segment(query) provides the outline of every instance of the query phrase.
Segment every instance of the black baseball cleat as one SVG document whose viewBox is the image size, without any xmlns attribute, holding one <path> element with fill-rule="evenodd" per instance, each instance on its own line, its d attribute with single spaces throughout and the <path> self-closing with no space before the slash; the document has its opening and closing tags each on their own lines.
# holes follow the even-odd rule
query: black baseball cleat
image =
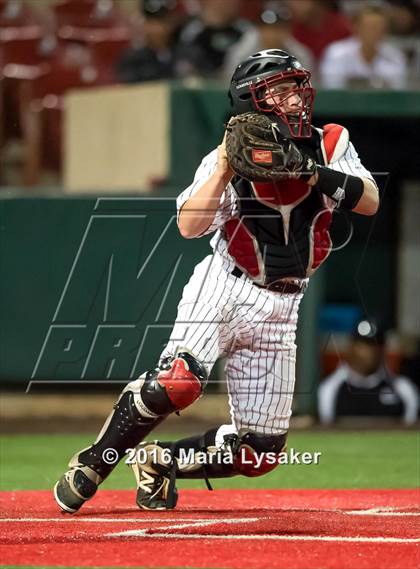
<svg viewBox="0 0 420 569">
<path fill-rule="evenodd" d="M 169 510 L 175 508 L 178 498 L 178 493 L 175 486 L 176 466 L 176 461 L 170 465 L 160 463 L 154 463 L 152 459 L 156 459 L 156 453 L 160 453 L 162 448 L 156 444 L 145 443 L 141 444 L 149 459 L 140 464 L 138 461 L 132 465 L 137 483 L 137 487 L 136 502 L 139 508 L 146 510 Z"/>
<path fill-rule="evenodd" d="M 98 487 L 96 483 L 91 480 L 80 468 L 72 468 L 64 474 L 54 487 L 54 497 L 57 503 L 64 513 L 76 513 L 86 501 L 93 497 L 96 492 Z"/>
</svg>

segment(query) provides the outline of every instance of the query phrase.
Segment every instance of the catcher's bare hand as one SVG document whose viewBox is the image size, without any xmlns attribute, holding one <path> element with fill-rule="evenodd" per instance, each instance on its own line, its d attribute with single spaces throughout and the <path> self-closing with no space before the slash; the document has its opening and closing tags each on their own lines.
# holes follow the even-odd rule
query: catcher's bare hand
<svg viewBox="0 0 420 569">
<path fill-rule="evenodd" d="M 230 180 L 234 174 L 234 172 L 230 167 L 227 155 L 226 148 L 226 130 L 223 139 L 221 143 L 217 148 L 217 165 L 216 169 L 219 174 L 225 179 Z"/>
</svg>

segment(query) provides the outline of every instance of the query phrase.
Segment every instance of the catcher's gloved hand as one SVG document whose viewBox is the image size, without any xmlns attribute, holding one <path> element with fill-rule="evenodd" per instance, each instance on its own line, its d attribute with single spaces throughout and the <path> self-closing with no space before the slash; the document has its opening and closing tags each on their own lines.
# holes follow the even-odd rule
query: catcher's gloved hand
<svg viewBox="0 0 420 569">
<path fill-rule="evenodd" d="M 301 152 L 293 142 L 282 135 L 277 125 L 266 115 L 254 112 L 248 112 L 231 118 L 226 129 L 226 149 L 229 165 L 236 174 L 248 180 L 266 182 L 283 180 L 289 178 L 301 178 L 307 180 L 317 171 L 316 163 L 308 156 Z"/>
</svg>

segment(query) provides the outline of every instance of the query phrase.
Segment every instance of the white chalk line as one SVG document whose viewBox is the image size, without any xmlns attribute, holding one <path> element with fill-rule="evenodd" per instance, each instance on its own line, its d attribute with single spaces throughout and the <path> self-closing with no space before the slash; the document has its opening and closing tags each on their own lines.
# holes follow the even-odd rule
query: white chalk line
<svg viewBox="0 0 420 569">
<path fill-rule="evenodd" d="M 150 533 L 150 527 L 143 529 L 136 529 L 109 533 L 104 536 L 113 538 L 132 537 L 154 539 L 199 539 L 204 540 L 208 539 L 223 540 L 263 540 L 286 541 L 312 541 L 372 543 L 420 543 L 420 539 L 413 538 L 346 536 L 291 535 L 255 534 L 220 535 L 210 534 L 193 534 L 160 532 Z M 268 517 L 238 518 L 223 519 L 217 518 L 152 518 L 107 518 L 95 517 L 85 518 L 77 517 L 49 518 L 1 518 L 0 522 L 17 522 L 26 523 L 31 522 L 40 523 L 51 522 L 64 523 L 71 522 L 94 523 L 102 522 L 109 523 L 135 523 L 141 525 L 155 523 L 166 523 L 162 530 L 168 530 L 198 527 L 206 527 L 219 524 L 230 525 L 238 523 L 248 523 L 262 521 L 266 521 Z M 370 510 L 355 510 L 349 512 L 341 511 L 341 513 L 372 515 L 406 515 L 411 513 L 399 512 L 370 512 Z"/>
<path fill-rule="evenodd" d="M 211 525 L 231 525 L 237 523 L 245 523 L 256 522 L 260 521 L 260 518 L 242 518 L 238 519 L 209 519 L 205 520 L 197 521 L 193 523 L 187 522 L 185 523 L 169 524 L 160 529 L 165 530 L 165 531 L 171 529 L 178 529 L 198 527 L 207 527 Z M 129 535 L 127 536 L 137 535 L 136 531 L 137 532 L 147 532 L 148 529 L 143 530 L 129 530 L 118 532 L 118 535 Z M 109 534 L 106 534 L 106 536 L 115 536 L 114 532 Z"/>
<path fill-rule="evenodd" d="M 266 539 L 284 541 L 342 541 L 366 543 L 374 542 L 383 543 L 419 543 L 420 539 L 410 538 L 378 537 L 368 537 L 358 536 L 354 537 L 342 536 L 287 535 L 259 534 L 220 535 L 208 534 L 197 534 L 169 533 L 168 530 L 198 527 L 207 527 L 211 525 L 226 525 L 238 523 L 247 523 L 257 521 L 261 521 L 267 518 L 243 518 L 238 520 L 232 519 L 216 519 L 198 520 L 194 523 L 190 523 L 183 520 L 183 523 L 169 524 L 161 528 L 159 532 L 155 532 L 151 533 L 149 528 L 128 530 L 105 534 L 105 537 L 117 538 L 126 537 L 131 537 L 155 539 L 216 539 L 239 540 L 248 539 L 257 540 Z M 166 531 L 163 534 L 161 530 Z"/>
<path fill-rule="evenodd" d="M 29 517 L 15 518 L 0 518 L 0 522 L 12 523 L 13 522 L 28 522 L 39 523 L 50 522 L 65 523 L 70 522 L 93 523 L 103 522 L 106 523 L 137 523 L 147 521 L 147 523 L 178 522 L 202 522 L 211 521 L 227 523 L 227 520 L 222 518 L 188 518 L 184 517 L 174 518 L 159 518 L 151 517 L 144 518 L 140 517 L 124 518 L 117 517 L 113 518 L 91 517 L 82 517 L 65 515 L 62 517 L 40 518 Z M 377 507 L 377 508 L 354 510 L 294 510 L 293 513 L 332 513 L 348 515 L 365 516 L 386 516 L 409 517 L 416 517 L 420 516 L 420 512 L 406 511 L 402 511 L 398 508 L 388 507 Z M 267 511 L 267 516 L 254 518 L 231 518 L 232 523 L 243 522 L 250 520 L 266 520 L 270 515 Z M 291 513 L 291 511 L 286 509 L 281 513 Z"/>
<path fill-rule="evenodd" d="M 361 510 L 347 510 L 349 511 L 344 510 L 343 513 L 350 515 L 359 515 L 359 516 L 363 515 L 370 516 L 368 515 L 385 516 L 420 516 L 420 512 L 404 512 L 400 511 L 400 508 L 388 507 L 379 507 L 375 508 Z"/>
<path fill-rule="evenodd" d="M 420 539 L 414 538 L 375 537 L 363 537 L 357 536 L 353 537 L 345 536 L 328 536 L 306 535 L 281 535 L 265 534 L 225 535 L 201 534 L 165 533 L 147 533 L 148 530 L 133 530 L 131 531 L 107 534 L 106 537 L 135 537 L 153 539 L 199 539 L 204 540 L 208 539 L 223 540 L 263 540 L 286 541 L 318 541 L 337 542 L 378 543 L 400 543 L 404 544 L 411 543 L 420 543 Z"/>
<path fill-rule="evenodd" d="M 139 524 L 144 523 L 155 523 L 188 522 L 193 524 L 206 522 L 211 524 L 218 523 L 242 523 L 248 521 L 259 521 L 263 518 L 232 518 L 228 520 L 217 518 L 168 518 L 142 517 L 140 516 L 136 518 L 109 518 L 93 517 L 85 518 L 74 516 L 76 517 L 50 518 L 0 518 L 0 522 L 10 523 L 14 522 L 23 523 L 27 522 L 36 523 L 54 522 L 61 523 L 73 522 L 92 523 L 104 522 L 107 523 L 135 523 Z"/>
</svg>

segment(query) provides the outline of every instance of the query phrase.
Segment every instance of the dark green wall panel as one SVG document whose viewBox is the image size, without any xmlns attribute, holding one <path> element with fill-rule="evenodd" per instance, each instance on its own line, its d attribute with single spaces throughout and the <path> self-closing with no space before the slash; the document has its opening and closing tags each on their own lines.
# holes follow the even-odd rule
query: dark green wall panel
<svg viewBox="0 0 420 569">
<path fill-rule="evenodd" d="M 39 379 L 127 379 L 154 365 L 171 328 L 182 289 L 196 262 L 210 251 L 207 239 L 184 241 L 176 229 L 174 200 L 117 200 L 75 199 L 16 199 L 0 201 L 1 229 L 1 287 L 0 308 L 2 324 L 1 330 L 0 377 L 7 380 L 34 378 Z"/>
</svg>

